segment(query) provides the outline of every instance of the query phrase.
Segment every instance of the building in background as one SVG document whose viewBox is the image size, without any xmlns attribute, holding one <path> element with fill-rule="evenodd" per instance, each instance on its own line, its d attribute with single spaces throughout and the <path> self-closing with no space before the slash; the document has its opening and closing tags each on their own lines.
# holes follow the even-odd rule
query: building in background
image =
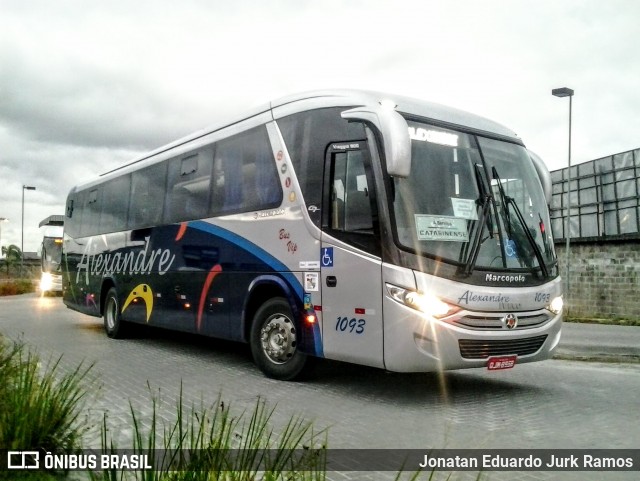
<svg viewBox="0 0 640 481">
<path fill-rule="evenodd" d="M 553 195 L 551 206 L 551 223 L 562 277 L 566 276 L 565 237 L 569 231 L 570 239 L 570 289 L 565 295 L 565 303 L 569 310 L 569 316 L 609 318 L 640 318 L 640 298 L 637 294 L 640 283 L 640 148 L 572 166 L 568 177 L 568 168 L 552 171 Z M 566 222 L 570 202 L 570 220 Z"/>
</svg>

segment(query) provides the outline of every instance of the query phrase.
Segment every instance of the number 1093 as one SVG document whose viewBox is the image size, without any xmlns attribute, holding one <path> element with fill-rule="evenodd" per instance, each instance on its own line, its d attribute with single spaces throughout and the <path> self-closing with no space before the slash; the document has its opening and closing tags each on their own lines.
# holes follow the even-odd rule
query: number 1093
<svg viewBox="0 0 640 481">
<path fill-rule="evenodd" d="M 345 332 L 357 334 L 362 334 L 364 331 L 366 323 L 366 319 L 361 319 L 342 317 L 338 317 L 335 326 L 335 330 L 339 332 Z"/>
</svg>

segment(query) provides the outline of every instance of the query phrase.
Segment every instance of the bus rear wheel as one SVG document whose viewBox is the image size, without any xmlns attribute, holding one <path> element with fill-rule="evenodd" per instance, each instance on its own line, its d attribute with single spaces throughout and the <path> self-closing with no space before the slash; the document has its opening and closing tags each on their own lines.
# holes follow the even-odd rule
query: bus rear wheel
<svg viewBox="0 0 640 481">
<path fill-rule="evenodd" d="M 284 298 L 273 298 L 266 302 L 257 310 L 252 323 L 250 337 L 250 344 L 253 357 L 256 364 L 266 376 L 280 380 L 293 380 L 301 375 L 307 362 L 307 356 L 297 349 L 298 336 L 290 306 Z"/>
<path fill-rule="evenodd" d="M 105 302 L 103 315 L 105 331 L 109 338 L 120 339 L 126 337 L 127 331 L 127 323 L 121 319 L 120 307 L 116 289 L 113 287 L 109 289 Z"/>
</svg>

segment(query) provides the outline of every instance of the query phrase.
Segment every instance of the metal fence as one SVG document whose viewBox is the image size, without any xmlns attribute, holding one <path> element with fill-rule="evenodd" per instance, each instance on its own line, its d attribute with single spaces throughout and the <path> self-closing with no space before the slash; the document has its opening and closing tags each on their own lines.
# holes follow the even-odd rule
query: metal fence
<svg viewBox="0 0 640 481">
<path fill-rule="evenodd" d="M 568 177 L 568 167 L 551 172 L 553 191 L 551 210 L 552 229 L 556 242 L 565 240 L 567 229 L 567 214 L 570 209 L 569 235 L 572 240 L 599 241 L 605 240 L 640 239 L 640 148 L 572 166 Z"/>
</svg>

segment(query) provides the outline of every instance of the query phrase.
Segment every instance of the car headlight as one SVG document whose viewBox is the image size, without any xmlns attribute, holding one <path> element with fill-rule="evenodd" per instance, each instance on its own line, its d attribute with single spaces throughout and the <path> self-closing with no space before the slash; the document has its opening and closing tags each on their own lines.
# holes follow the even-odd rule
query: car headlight
<svg viewBox="0 0 640 481">
<path fill-rule="evenodd" d="M 443 301 L 434 295 L 427 293 L 422 293 L 389 284 L 386 284 L 387 290 L 391 298 L 398 302 L 421 312 L 428 316 L 438 319 L 447 317 L 462 309 L 461 308 Z"/>
<path fill-rule="evenodd" d="M 561 313 L 563 309 L 563 300 L 562 296 L 557 296 L 559 297 L 555 297 L 547 307 L 547 309 L 557 315 Z"/>
</svg>

